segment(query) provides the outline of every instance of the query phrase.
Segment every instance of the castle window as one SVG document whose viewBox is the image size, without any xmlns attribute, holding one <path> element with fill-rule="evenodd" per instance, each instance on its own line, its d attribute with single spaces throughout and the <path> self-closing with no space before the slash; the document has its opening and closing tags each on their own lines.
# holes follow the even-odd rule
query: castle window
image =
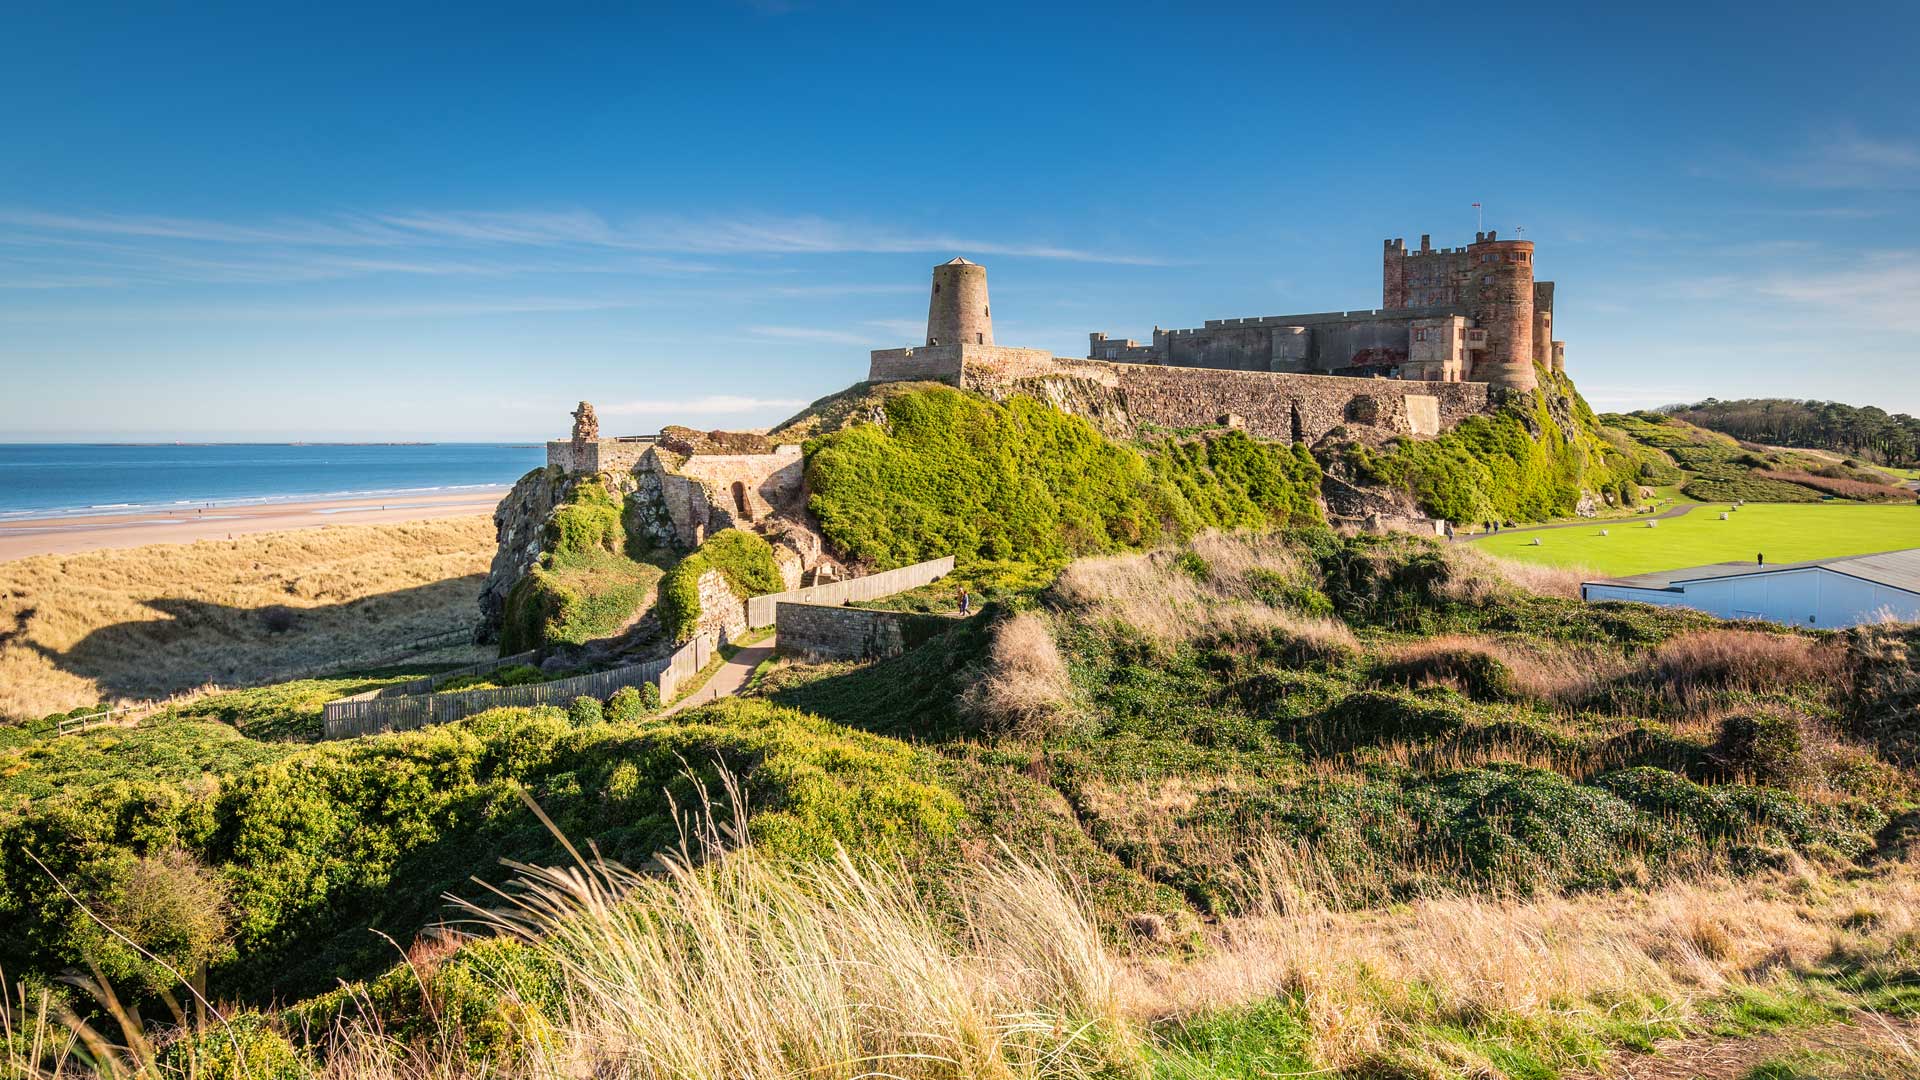
<svg viewBox="0 0 1920 1080">
<path fill-rule="evenodd" d="M 940 286 L 937 282 L 933 284 L 932 289 L 933 293 L 937 295 L 940 291 Z"/>
<path fill-rule="evenodd" d="M 984 344 L 984 333 L 976 333 L 976 344 Z"/>
</svg>

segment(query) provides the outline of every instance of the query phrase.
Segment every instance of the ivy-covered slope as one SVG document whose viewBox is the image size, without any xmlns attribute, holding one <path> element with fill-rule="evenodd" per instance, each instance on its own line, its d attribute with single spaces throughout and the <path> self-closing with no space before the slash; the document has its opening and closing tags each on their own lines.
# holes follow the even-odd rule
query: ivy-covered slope
<svg viewBox="0 0 1920 1080">
<path fill-rule="evenodd" d="M 1319 468 L 1304 449 L 1254 440 L 1233 431 L 1186 443 L 1166 442 L 1139 448 L 1105 438 L 1086 420 L 1025 396 L 998 403 L 937 385 L 881 398 L 877 422 L 853 423 L 806 443 L 810 507 L 828 541 L 849 561 L 878 568 L 953 554 L 963 563 L 989 559 L 1053 565 L 1075 556 L 1146 547 L 1209 527 L 1269 527 L 1318 519 Z"/>
<path fill-rule="evenodd" d="M 1359 479 L 1409 491 L 1427 513 L 1453 522 L 1534 521 L 1573 514 L 1587 495 L 1632 506 L 1638 496 L 1639 462 L 1631 453 L 1611 441 L 1594 413 L 1564 374 L 1542 373 L 1538 390 L 1511 398 L 1491 412 L 1473 417 L 1433 439 L 1398 439 L 1377 450 L 1359 443 L 1346 448 L 1347 461 Z"/>
</svg>

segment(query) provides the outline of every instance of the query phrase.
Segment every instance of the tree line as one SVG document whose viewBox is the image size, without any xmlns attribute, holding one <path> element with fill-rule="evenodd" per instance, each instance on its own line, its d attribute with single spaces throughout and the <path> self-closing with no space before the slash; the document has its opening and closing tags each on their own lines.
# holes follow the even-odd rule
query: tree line
<svg viewBox="0 0 1920 1080">
<path fill-rule="evenodd" d="M 1710 398 L 1694 404 L 1666 406 L 1659 410 L 1699 426 L 1749 442 L 1832 451 L 1880 464 L 1907 467 L 1920 466 L 1920 419 L 1904 414 L 1891 414 L 1875 406 L 1857 407 L 1837 402 L 1772 398 L 1730 400 Z"/>
</svg>

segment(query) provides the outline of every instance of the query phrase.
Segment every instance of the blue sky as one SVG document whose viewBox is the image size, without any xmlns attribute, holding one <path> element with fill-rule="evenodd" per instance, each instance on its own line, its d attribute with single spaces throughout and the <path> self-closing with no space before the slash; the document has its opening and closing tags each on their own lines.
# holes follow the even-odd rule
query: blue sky
<svg viewBox="0 0 1920 1080">
<path fill-rule="evenodd" d="M 989 265 L 999 341 L 1083 355 L 1089 329 L 1134 336 L 1214 318 L 1377 306 L 1382 238 L 1468 242 L 1480 201 L 1489 227 L 1537 241 L 1539 275 L 1558 281 L 1557 322 L 1577 383 L 1599 409 L 1762 394 L 1830 398 L 1920 413 L 1920 9 L 1912 5 L 1681 5 L 1563 14 L 1557 5 L 1355 6 L 1287 13 L 1278 5 L 896 5 L 766 0 L 616 13 L 594 8 L 204 7 L 191 15 L 84 4 L 9 5 L 0 52 L 0 440 L 162 438 L 526 439 L 561 434 L 574 401 L 594 400 L 608 432 L 767 424 L 863 376 L 866 351 L 920 338 L 929 267 L 959 253 Z"/>
</svg>

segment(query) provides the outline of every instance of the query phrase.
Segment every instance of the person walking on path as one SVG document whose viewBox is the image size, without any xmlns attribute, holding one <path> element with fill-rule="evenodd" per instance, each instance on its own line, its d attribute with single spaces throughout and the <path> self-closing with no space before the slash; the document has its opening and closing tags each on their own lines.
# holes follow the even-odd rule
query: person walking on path
<svg viewBox="0 0 1920 1080">
<path fill-rule="evenodd" d="M 963 586 L 958 589 L 958 613 L 962 616 L 967 616 L 971 614 L 970 592 Z"/>
</svg>

